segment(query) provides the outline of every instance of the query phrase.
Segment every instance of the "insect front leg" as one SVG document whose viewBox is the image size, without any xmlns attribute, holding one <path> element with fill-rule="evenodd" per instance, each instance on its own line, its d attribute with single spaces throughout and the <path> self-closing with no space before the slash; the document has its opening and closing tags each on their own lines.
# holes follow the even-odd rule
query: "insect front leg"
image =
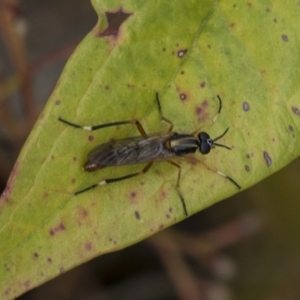
<svg viewBox="0 0 300 300">
<path fill-rule="evenodd" d="M 140 122 L 136 120 L 125 121 L 121 121 L 109 123 L 100 124 L 100 125 L 89 126 L 79 125 L 68 121 L 64 119 L 59 117 L 58 120 L 66 124 L 75 128 L 83 129 L 84 130 L 93 131 L 107 127 L 117 126 L 121 125 L 132 124 L 136 125 L 137 128 L 140 133 L 143 137 L 147 137 L 147 135 Z"/>
<path fill-rule="evenodd" d="M 165 118 L 162 112 L 162 110 L 159 98 L 159 94 L 157 92 L 156 94 L 156 100 L 158 107 L 159 112 L 161 120 L 162 120 L 170 124 L 170 126 L 168 130 L 168 132 L 171 132 L 174 126 L 174 125 L 169 119 Z"/>
<path fill-rule="evenodd" d="M 149 162 L 140 172 L 137 172 L 120 177 L 114 178 L 105 179 L 84 189 L 76 192 L 75 193 L 74 195 L 76 195 L 80 194 L 89 190 L 98 187 L 96 186 L 101 186 L 112 183 L 128 179 L 136 176 L 145 174 L 151 167 L 153 164 L 153 162 Z"/>
</svg>

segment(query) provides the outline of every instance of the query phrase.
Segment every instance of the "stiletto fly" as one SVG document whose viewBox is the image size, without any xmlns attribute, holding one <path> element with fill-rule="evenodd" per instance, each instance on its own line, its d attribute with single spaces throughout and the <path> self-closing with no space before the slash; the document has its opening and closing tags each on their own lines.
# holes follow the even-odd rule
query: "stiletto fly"
<svg viewBox="0 0 300 300">
<path fill-rule="evenodd" d="M 147 163 L 145 167 L 139 172 L 129 174 L 121 177 L 105 179 L 82 190 L 76 192 L 75 195 L 79 194 L 99 186 L 116 182 L 144 174 L 150 169 L 154 162 L 165 161 L 178 168 L 178 174 L 176 187 L 182 204 L 185 215 L 188 216 L 188 213 L 185 201 L 180 189 L 181 166 L 170 159 L 177 157 L 182 157 L 196 152 L 197 148 L 203 156 L 207 154 L 215 147 L 222 147 L 231 150 L 231 148 L 216 142 L 227 134 L 228 128 L 219 136 L 213 139 L 205 132 L 200 132 L 196 131 L 190 134 L 182 134 L 172 131 L 174 126 L 172 122 L 163 116 L 158 93 L 156 93 L 156 100 L 161 120 L 167 122 L 170 126 L 166 132 L 148 134 L 147 135 L 140 122 L 136 120 L 122 121 L 92 126 L 83 126 L 72 123 L 59 117 L 59 121 L 76 128 L 92 131 L 98 130 L 107 127 L 129 124 L 135 124 L 141 136 L 109 141 L 94 148 L 88 154 L 87 161 L 84 165 L 83 169 L 88 172 L 92 172 L 105 167 L 135 164 L 140 163 Z M 232 178 L 217 170 L 218 174 L 223 176 L 233 183 L 238 189 L 242 188 Z M 215 119 L 221 111 L 222 107 L 222 101 L 218 94 L 219 105 L 219 109 Z"/>
</svg>

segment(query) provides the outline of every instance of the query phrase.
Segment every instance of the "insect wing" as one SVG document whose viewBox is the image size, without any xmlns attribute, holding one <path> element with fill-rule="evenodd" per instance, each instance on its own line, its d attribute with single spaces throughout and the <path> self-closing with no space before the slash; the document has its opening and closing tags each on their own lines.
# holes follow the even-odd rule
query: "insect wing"
<svg viewBox="0 0 300 300">
<path fill-rule="evenodd" d="M 93 149 L 88 155 L 88 161 L 95 164 L 99 166 L 112 166 L 132 164 L 154 161 L 167 159 L 174 156 L 174 153 L 164 147 L 164 143 L 167 139 L 171 137 L 172 133 L 166 132 L 168 133 L 159 133 L 150 135 L 146 137 L 136 137 L 117 140 L 108 142 L 100 145 Z"/>
</svg>

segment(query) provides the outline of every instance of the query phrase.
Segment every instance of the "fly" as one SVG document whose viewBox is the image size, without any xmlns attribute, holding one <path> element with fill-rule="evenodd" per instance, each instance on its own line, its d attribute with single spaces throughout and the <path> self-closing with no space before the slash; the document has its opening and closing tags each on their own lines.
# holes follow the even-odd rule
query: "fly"
<svg viewBox="0 0 300 300">
<path fill-rule="evenodd" d="M 85 171 L 92 172 L 105 167 L 135 164 L 140 163 L 147 163 L 145 167 L 139 172 L 129 174 L 121 177 L 105 179 L 82 190 L 75 192 L 76 195 L 100 186 L 120 181 L 144 174 L 150 169 L 154 162 L 165 161 L 176 167 L 178 172 L 176 188 L 182 203 L 183 209 L 187 217 L 188 213 L 185 201 L 180 189 L 181 166 L 171 159 L 175 157 L 182 157 L 194 153 L 199 150 L 201 154 L 206 155 L 215 147 L 222 147 L 231 150 L 231 148 L 216 142 L 227 134 L 228 128 L 219 136 L 213 139 L 205 132 L 200 132 L 196 131 L 190 134 L 182 134 L 172 131 L 174 124 L 169 120 L 163 116 L 158 93 L 156 93 L 156 100 L 161 120 L 166 122 L 170 125 L 167 131 L 153 134 L 147 134 L 138 120 L 121 121 L 92 126 L 83 126 L 72 123 L 59 117 L 60 121 L 70 126 L 86 130 L 93 131 L 107 127 L 129 124 L 135 124 L 141 136 L 122 139 L 108 142 L 100 145 L 91 150 L 88 154 L 87 160 L 83 168 Z M 239 189 L 241 188 L 239 184 L 230 177 L 217 170 L 218 174 L 223 176 L 233 183 Z M 218 94 L 219 105 L 218 116 L 221 111 L 222 105 L 221 99 Z"/>
</svg>

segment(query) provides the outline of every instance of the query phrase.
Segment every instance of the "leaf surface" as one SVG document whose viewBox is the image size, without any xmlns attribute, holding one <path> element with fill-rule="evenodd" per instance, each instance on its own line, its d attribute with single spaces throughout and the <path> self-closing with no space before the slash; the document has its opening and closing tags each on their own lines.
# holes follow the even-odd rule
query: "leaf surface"
<svg viewBox="0 0 300 300">
<path fill-rule="evenodd" d="M 175 167 L 165 162 L 157 163 L 144 175 L 113 184 L 102 186 L 76 196 L 75 192 L 107 178 L 113 178 L 140 171 L 144 165 L 135 165 L 105 168 L 94 173 L 84 172 L 82 167 L 90 150 L 102 143 L 117 139 L 140 135 L 134 125 L 111 127 L 92 132 L 76 129 L 58 121 L 59 117 L 83 125 L 94 125 L 125 120 L 138 119 L 147 133 L 167 131 L 168 124 L 161 122 L 155 100 L 155 92 L 159 93 L 163 115 L 174 123 L 174 132 L 191 133 L 198 129 L 209 133 L 212 138 L 219 136 L 229 127 L 228 133 L 217 142 L 232 147 L 231 151 L 216 146 L 207 157 L 199 153 L 187 158 L 175 158 L 175 162 L 181 165 L 181 190 L 190 215 L 237 192 L 237 187 L 216 171 L 228 175 L 245 189 L 280 169 L 299 155 L 300 94 L 299 89 L 300 76 L 299 59 L 300 41 L 298 31 L 300 27 L 300 5 L 292 1 L 282 4 L 277 1 L 172 1 L 144 1 L 94 0 L 93 5 L 99 16 L 99 22 L 81 43 L 69 61 L 54 91 L 22 151 L 0 200 L 0 256 L 1 299 L 10 299 L 98 255 L 117 250 L 137 242 L 185 218 L 183 207 L 175 187 L 178 173 Z M 219 108 L 217 94 L 221 96 L 223 107 L 218 119 L 213 122 Z"/>
</svg>

